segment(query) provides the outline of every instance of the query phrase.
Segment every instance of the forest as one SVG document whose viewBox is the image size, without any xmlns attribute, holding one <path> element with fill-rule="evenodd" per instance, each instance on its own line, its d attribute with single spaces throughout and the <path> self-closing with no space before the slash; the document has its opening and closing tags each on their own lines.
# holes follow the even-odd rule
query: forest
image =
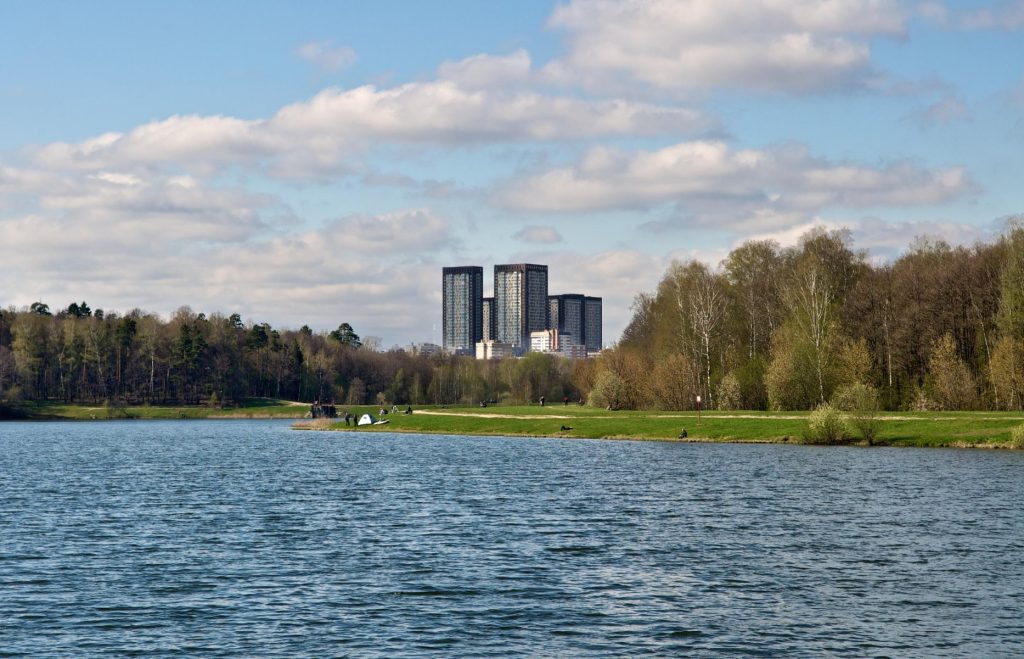
<svg viewBox="0 0 1024 659">
<path fill-rule="evenodd" d="M 396 349 L 384 352 L 364 348 L 356 331 L 346 322 L 331 332 L 274 328 L 268 324 L 243 323 L 239 314 L 197 313 L 183 306 L 166 319 L 137 309 L 123 314 L 92 309 L 83 301 L 54 311 L 45 303 L 0 311 L 0 402 L 51 401 L 92 403 L 232 405 L 253 397 L 360 404 L 477 404 L 570 399 L 613 409 L 691 409 L 699 403 L 705 409 L 805 410 L 824 404 L 897 410 L 1023 409 L 1024 405 L 1024 227 L 1013 222 L 997 241 L 962 248 L 920 237 L 893 263 L 875 263 L 853 245 L 848 231 L 816 229 L 804 235 L 796 246 L 783 248 L 771 241 L 751 241 L 738 246 L 716 268 L 699 261 L 673 262 L 654 291 L 636 295 L 632 319 L 617 344 L 594 359 L 574 360 L 534 352 L 521 359 L 481 362 L 468 357 L 415 355 Z"/>
<path fill-rule="evenodd" d="M 706 408 L 804 410 L 829 402 L 843 407 L 875 406 L 891 410 L 1022 409 L 1024 392 L 1024 229 L 1013 222 L 996 242 L 956 248 L 941 241 L 919 238 L 892 263 L 872 264 L 865 252 L 854 249 L 848 231 L 816 229 L 804 235 L 796 246 L 784 249 L 772 242 L 748 242 L 733 250 L 716 270 L 696 261 L 672 264 L 653 293 L 636 296 L 633 317 L 616 348 L 605 355 L 596 389 L 611 406 L 676 409 L 692 407 L 698 394 Z"/>
<path fill-rule="evenodd" d="M 167 319 L 137 309 L 124 314 L 94 310 L 84 301 L 53 312 L 46 303 L 38 302 L 25 309 L 0 311 L 0 403 L 57 401 L 67 403 L 134 405 L 203 405 L 231 406 L 253 397 L 354 405 L 386 403 L 447 404 L 499 401 L 524 402 L 542 395 L 560 399 L 572 392 L 570 381 L 574 364 L 550 355 L 533 354 L 524 359 L 482 363 L 467 357 L 414 355 L 398 349 L 382 352 L 364 348 L 357 332 L 346 322 L 333 331 L 315 333 L 306 326 L 298 330 L 276 329 L 267 324 L 243 323 L 239 314 L 207 316 L 182 306 Z"/>
</svg>

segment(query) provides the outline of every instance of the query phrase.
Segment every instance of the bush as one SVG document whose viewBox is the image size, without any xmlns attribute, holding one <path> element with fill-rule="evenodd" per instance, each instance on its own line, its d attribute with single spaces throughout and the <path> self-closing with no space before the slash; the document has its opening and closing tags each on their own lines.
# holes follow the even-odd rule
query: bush
<svg viewBox="0 0 1024 659">
<path fill-rule="evenodd" d="M 824 403 L 811 412 L 808 418 L 808 423 L 803 434 L 803 442 L 809 444 L 840 444 L 845 443 L 850 440 L 847 434 L 845 421 L 842 414 L 828 403 Z"/>
<path fill-rule="evenodd" d="M 914 399 L 910 406 L 910 411 L 936 411 L 940 409 L 940 407 L 935 401 L 931 400 L 923 390 L 917 389 Z"/>
<path fill-rule="evenodd" d="M 1024 450 L 1024 423 L 1014 428 L 1011 432 L 1011 448 Z"/>
<path fill-rule="evenodd" d="M 611 409 L 618 409 L 622 404 L 625 392 L 624 390 L 625 386 L 621 378 L 609 371 L 602 371 L 598 376 L 592 389 L 589 401 L 592 407 L 603 407 Z"/>
<path fill-rule="evenodd" d="M 741 409 L 742 403 L 742 397 L 741 386 L 738 378 L 733 373 L 729 373 L 722 378 L 718 388 L 718 409 L 723 410 L 736 410 Z"/>
<path fill-rule="evenodd" d="M 836 408 L 847 413 L 847 420 L 850 427 L 858 433 L 869 445 L 873 444 L 878 428 L 878 396 L 875 388 L 864 384 L 853 384 L 840 389 L 833 395 L 833 403 Z"/>
</svg>

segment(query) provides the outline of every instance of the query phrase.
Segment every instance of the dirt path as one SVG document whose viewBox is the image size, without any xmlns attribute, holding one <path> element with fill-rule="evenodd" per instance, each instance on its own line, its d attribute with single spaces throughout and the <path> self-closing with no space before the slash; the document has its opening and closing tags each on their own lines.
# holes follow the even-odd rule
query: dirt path
<svg viewBox="0 0 1024 659">
<path fill-rule="evenodd" d="M 450 412 L 427 410 L 417 410 L 413 413 L 420 415 L 454 416 L 461 417 L 494 418 L 528 420 L 533 419 L 560 419 L 599 418 L 597 417 L 571 416 L 559 415 L 520 415 L 489 413 L 472 413 Z"/>
</svg>

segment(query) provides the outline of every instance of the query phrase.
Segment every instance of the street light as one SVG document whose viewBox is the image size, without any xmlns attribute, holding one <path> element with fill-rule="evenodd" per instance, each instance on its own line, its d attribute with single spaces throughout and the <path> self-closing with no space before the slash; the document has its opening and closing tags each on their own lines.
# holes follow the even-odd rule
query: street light
<svg viewBox="0 0 1024 659">
<path fill-rule="evenodd" d="M 699 427 L 700 423 L 701 399 L 700 394 L 695 396 L 697 411 L 697 424 Z"/>
</svg>

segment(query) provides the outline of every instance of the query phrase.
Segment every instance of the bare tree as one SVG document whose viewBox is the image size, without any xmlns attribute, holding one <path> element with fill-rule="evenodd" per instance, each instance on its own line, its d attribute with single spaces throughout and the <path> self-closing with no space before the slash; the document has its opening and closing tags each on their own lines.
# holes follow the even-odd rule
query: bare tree
<svg viewBox="0 0 1024 659">
<path fill-rule="evenodd" d="M 712 379 L 712 346 L 716 339 L 727 310 L 727 301 L 723 276 L 712 272 L 702 263 L 693 261 L 684 266 L 679 264 L 674 265 L 676 300 L 676 305 L 682 321 L 680 327 L 683 343 L 689 346 L 701 373 L 700 390 L 709 407 L 714 406 Z"/>
<path fill-rule="evenodd" d="M 750 241 L 733 250 L 723 263 L 729 286 L 733 289 L 745 327 L 748 359 L 753 359 L 758 352 L 767 352 L 772 334 L 778 322 L 778 284 L 777 280 L 780 260 L 777 243 L 773 241 Z"/>
<path fill-rule="evenodd" d="M 825 402 L 825 370 L 831 356 L 831 346 L 834 328 L 834 308 L 836 300 L 836 290 L 827 273 L 820 263 L 815 258 L 804 258 L 799 261 L 790 278 L 786 292 L 786 298 L 792 314 L 801 335 L 812 347 L 819 402 Z"/>
</svg>

